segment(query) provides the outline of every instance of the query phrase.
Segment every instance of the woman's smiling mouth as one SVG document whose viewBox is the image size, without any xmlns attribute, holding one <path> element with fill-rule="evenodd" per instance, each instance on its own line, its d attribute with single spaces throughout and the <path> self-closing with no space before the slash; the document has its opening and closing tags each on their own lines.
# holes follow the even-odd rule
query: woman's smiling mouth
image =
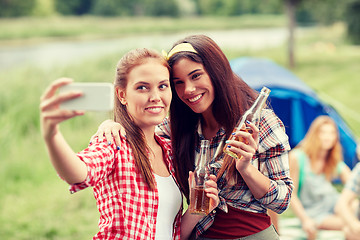
<svg viewBox="0 0 360 240">
<path fill-rule="evenodd" d="M 189 102 L 192 103 L 193 103 L 199 100 L 203 95 L 204 94 L 200 94 L 196 96 L 188 99 Z"/>
<path fill-rule="evenodd" d="M 159 106 L 152 106 L 154 107 L 149 107 L 145 108 L 145 110 L 151 113 L 158 113 L 162 111 L 163 109 L 163 107 Z"/>
</svg>

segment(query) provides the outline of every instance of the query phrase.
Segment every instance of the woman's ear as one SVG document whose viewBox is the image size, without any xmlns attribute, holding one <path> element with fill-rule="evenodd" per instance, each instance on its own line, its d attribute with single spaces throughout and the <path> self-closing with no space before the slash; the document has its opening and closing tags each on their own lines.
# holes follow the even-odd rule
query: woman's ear
<svg viewBox="0 0 360 240">
<path fill-rule="evenodd" d="M 126 97 L 126 93 L 125 89 L 122 89 L 118 87 L 116 87 L 116 93 L 117 97 L 119 100 L 121 104 L 125 105 L 127 104 Z"/>
</svg>

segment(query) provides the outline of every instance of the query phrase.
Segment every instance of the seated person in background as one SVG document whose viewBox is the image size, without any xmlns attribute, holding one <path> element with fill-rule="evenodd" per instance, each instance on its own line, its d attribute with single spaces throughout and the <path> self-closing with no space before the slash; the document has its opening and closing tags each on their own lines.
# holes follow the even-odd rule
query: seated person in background
<svg viewBox="0 0 360 240">
<path fill-rule="evenodd" d="M 351 240 L 360 239 L 360 211 L 359 207 L 360 187 L 360 163 L 357 163 L 353 170 L 351 175 L 344 188 L 336 205 L 335 212 L 340 215 L 345 223 L 344 231 L 346 236 L 346 240 Z M 360 147 L 357 148 L 358 158 L 360 157 Z"/>
<path fill-rule="evenodd" d="M 351 172 L 349 167 L 343 162 L 342 155 L 342 148 L 340 143 L 338 130 L 335 122 L 329 116 L 318 116 L 312 123 L 307 133 L 302 141 L 289 153 L 290 167 L 290 173 L 293 180 L 295 188 L 291 200 L 291 207 L 294 212 L 301 221 L 303 230 L 307 233 L 308 239 L 315 239 L 318 230 L 342 230 L 344 223 L 341 217 L 334 213 L 335 206 L 340 194 L 332 184 L 332 180 L 339 177 L 344 184 Z"/>
</svg>

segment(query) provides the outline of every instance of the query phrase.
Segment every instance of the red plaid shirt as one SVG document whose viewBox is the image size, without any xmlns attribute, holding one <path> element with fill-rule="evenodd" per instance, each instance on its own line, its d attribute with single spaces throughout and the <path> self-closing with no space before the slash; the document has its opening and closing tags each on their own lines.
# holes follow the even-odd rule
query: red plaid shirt
<svg viewBox="0 0 360 240">
<path fill-rule="evenodd" d="M 131 148 L 127 141 L 121 138 L 121 149 L 117 150 L 115 144 L 109 145 L 105 142 L 94 141 L 88 148 L 78 153 L 78 157 L 85 162 L 88 168 L 88 176 L 84 182 L 70 186 L 71 194 L 88 187 L 92 186 L 100 215 L 99 226 L 99 232 L 95 235 L 93 239 L 129 239 L 133 240 L 137 239 L 142 240 L 155 239 L 156 223 L 159 204 L 158 190 L 151 191 L 144 180 L 140 173 L 136 168 L 134 158 Z M 158 142 L 162 147 L 166 161 L 170 173 L 174 178 L 174 170 L 171 161 L 171 150 L 169 141 L 155 135 Z M 180 239 L 180 221 L 182 210 L 182 206 L 174 220 L 173 239 Z"/>
</svg>

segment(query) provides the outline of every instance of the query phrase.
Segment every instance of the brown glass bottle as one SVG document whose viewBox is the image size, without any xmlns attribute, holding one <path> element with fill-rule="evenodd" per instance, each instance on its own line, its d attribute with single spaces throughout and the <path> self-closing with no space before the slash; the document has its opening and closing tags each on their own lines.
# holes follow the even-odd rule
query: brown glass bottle
<svg viewBox="0 0 360 240">
<path fill-rule="evenodd" d="M 209 179 L 210 173 L 209 165 L 210 157 L 210 150 L 209 152 L 210 142 L 207 140 L 202 140 L 200 150 L 200 157 L 198 162 L 194 171 L 194 176 L 191 183 L 190 196 L 190 202 L 189 209 L 190 213 L 195 214 L 207 215 L 209 212 L 209 203 L 210 199 L 206 196 L 205 187 L 205 182 Z"/>
<path fill-rule="evenodd" d="M 258 127 L 258 126 L 260 119 L 261 112 L 265 105 L 267 99 L 270 93 L 269 89 L 265 87 L 263 87 L 261 91 L 251 107 L 246 111 L 238 123 L 238 124 L 233 131 L 234 132 L 240 131 L 244 131 L 248 132 L 251 131 L 251 128 L 245 125 L 246 121 L 253 123 Z M 243 156 L 239 155 L 239 156 L 232 152 L 228 149 L 228 145 L 225 145 L 223 151 L 227 154 L 234 158 L 240 158 Z M 239 141 L 242 141 L 246 143 L 245 140 L 240 137 L 234 137 L 232 134 L 229 139 L 229 140 L 233 140 L 235 139 Z"/>
<path fill-rule="evenodd" d="M 247 121 L 255 124 L 255 126 L 259 127 L 261 112 L 264 107 L 270 92 L 269 88 L 263 87 L 261 91 L 251 107 L 245 112 L 232 132 L 242 131 L 251 132 L 251 128 L 246 126 Z M 227 155 L 225 155 L 223 165 L 218 174 L 219 178 L 226 170 L 227 174 L 226 180 L 227 179 L 229 184 L 232 185 L 237 181 L 236 178 L 235 159 L 240 159 L 243 157 L 240 155 L 238 155 L 231 151 L 229 149 L 226 143 L 222 151 Z M 236 140 L 241 141 L 247 144 L 247 141 L 241 137 L 236 137 L 231 134 L 229 140 Z"/>
</svg>

